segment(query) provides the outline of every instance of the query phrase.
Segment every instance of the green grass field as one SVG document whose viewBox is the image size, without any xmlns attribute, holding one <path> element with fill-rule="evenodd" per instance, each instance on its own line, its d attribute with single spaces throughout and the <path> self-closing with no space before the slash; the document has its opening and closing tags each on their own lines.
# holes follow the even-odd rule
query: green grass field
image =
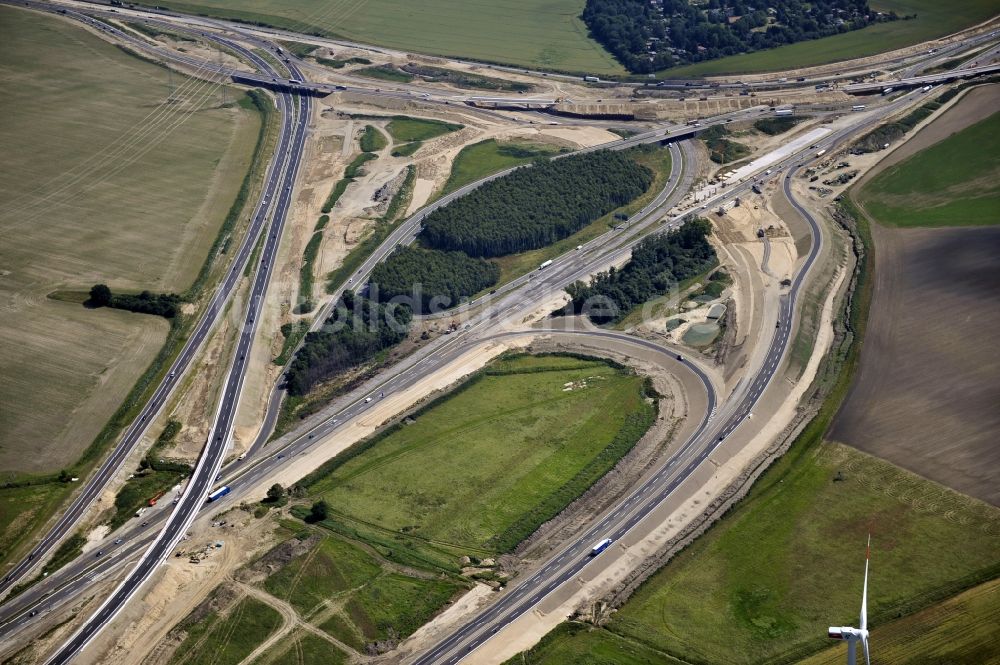
<svg viewBox="0 0 1000 665">
<path fill-rule="evenodd" d="M 281 615 L 268 605 L 254 598 L 247 597 L 236 602 L 224 616 L 216 612 L 210 612 L 204 617 L 185 626 L 187 637 L 175 651 L 170 661 L 170 665 L 237 665 L 282 624 Z"/>
<path fill-rule="evenodd" d="M 1000 113 L 995 113 L 990 117 L 960 131 L 880 173 L 864 186 L 859 193 L 859 200 L 868 212 L 882 224 L 901 227 L 990 225 L 1000 223 Z"/>
<path fill-rule="evenodd" d="M 393 548 L 393 561 L 407 556 L 426 565 L 455 570 L 457 558 L 464 554 L 481 557 L 510 550 L 603 475 L 652 423 L 655 410 L 645 399 L 643 378 L 598 361 L 557 356 L 527 357 L 499 360 L 459 390 L 416 415 L 412 422 L 395 427 L 388 434 L 355 448 L 355 455 L 334 462 L 305 481 L 312 495 L 324 497 L 331 507 L 331 522 L 344 525 L 370 542 Z"/>
<path fill-rule="evenodd" d="M 395 143 L 400 144 L 415 141 L 423 141 L 462 129 L 463 125 L 435 120 L 397 116 L 388 122 L 386 128 Z"/>
<path fill-rule="evenodd" d="M 330 642 L 314 634 L 301 629 L 294 631 L 265 653 L 258 659 L 254 661 L 254 665 L 339 665 L 349 662 L 347 655 Z"/>
<path fill-rule="evenodd" d="M 7 83 L 0 107 L 0 146 L 6 165 L 0 177 L 0 255 L 0 299 L 7 304 L 0 326 L 0 401 L 5 407 L 0 423 L 0 470 L 34 474 L 52 472 L 73 464 L 92 441 L 160 349 L 169 328 L 166 320 L 107 309 L 95 311 L 45 298 L 53 290 L 86 290 L 102 281 L 121 291 L 183 291 L 194 281 L 246 174 L 258 132 L 259 115 L 236 103 L 220 108 L 220 91 L 207 89 L 190 104 L 162 105 L 167 95 L 168 71 L 130 55 L 82 29 L 51 16 L 6 7 L 0 8 L 1 78 Z M 123 134 L 141 129 L 134 142 L 116 142 Z M 175 87 L 193 84 L 174 73 Z M 228 91 L 229 102 L 239 99 L 238 92 Z"/>
<path fill-rule="evenodd" d="M 301 0 L 291 3 L 268 0 L 199 0 L 192 2 L 169 0 L 165 5 L 181 11 L 242 19 L 308 33 L 319 33 L 409 51 L 533 67 L 602 74 L 623 74 L 624 70 L 610 54 L 587 36 L 587 28 L 579 17 L 584 7 L 584 0 L 523 0 L 517 3 L 498 4 L 484 0 L 425 0 L 418 5 L 404 0 L 370 0 L 360 3 L 343 0 Z"/>
<path fill-rule="evenodd" d="M 873 627 L 870 639 L 877 662 L 911 665 L 922 663 L 971 663 L 983 664 L 1000 662 L 1000 642 L 997 638 L 997 627 L 1000 623 L 1000 578 L 980 585 L 954 597 L 912 615 Z M 802 661 L 801 665 L 840 665 L 846 661 L 846 645 L 838 645 Z"/>
<path fill-rule="evenodd" d="M 534 648 L 508 659 L 503 665 L 679 665 L 683 663 L 642 644 L 625 639 L 606 630 L 597 629 L 593 626 L 574 622 L 567 622 L 560 625 L 548 634 Z"/>
<path fill-rule="evenodd" d="M 32 527 L 40 520 L 44 520 L 64 499 L 75 485 L 56 482 L 30 486 L 0 489 L 0 561 L 4 561 L 17 548 L 27 542 L 27 537 L 33 533 Z"/>
<path fill-rule="evenodd" d="M 872 532 L 872 554 L 869 590 L 869 621 L 876 627 L 1000 573 L 1000 511 L 850 448 L 836 444 L 820 444 L 793 461 L 782 461 L 731 514 L 649 579 L 609 622 L 601 642 L 632 642 L 688 662 L 734 663 L 789 662 L 826 646 L 827 625 L 854 625 L 859 609 L 866 536 Z M 563 639 L 531 663 L 572 663 L 573 643 L 562 645 Z M 844 481 L 833 481 L 839 471 L 844 473 Z"/>
<path fill-rule="evenodd" d="M 366 643 L 386 639 L 392 635 L 406 637 L 424 623 L 453 596 L 465 587 L 455 580 L 432 575 L 419 577 L 402 573 L 388 565 L 387 561 L 353 543 L 331 536 L 324 536 L 309 552 L 296 558 L 265 580 L 264 587 L 268 592 L 292 605 L 300 616 L 345 643 L 359 649 Z"/>
<path fill-rule="evenodd" d="M 441 193 L 446 194 L 481 178 L 508 168 L 529 162 L 536 157 L 554 154 L 559 150 L 553 146 L 537 143 L 501 143 L 493 138 L 464 147 L 458 154 L 452 164 L 451 173 Z"/>
<path fill-rule="evenodd" d="M 872 9 L 885 12 L 894 11 L 901 15 L 917 14 L 917 19 L 876 24 L 863 29 L 817 40 L 807 41 L 758 52 L 738 55 L 672 68 L 658 73 L 659 77 L 690 77 L 775 71 L 823 64 L 872 55 L 908 46 L 947 35 L 985 20 L 997 14 L 997 4 L 989 0 L 960 0 L 956 2 L 942 3 L 935 0 L 871 0 Z"/>
</svg>

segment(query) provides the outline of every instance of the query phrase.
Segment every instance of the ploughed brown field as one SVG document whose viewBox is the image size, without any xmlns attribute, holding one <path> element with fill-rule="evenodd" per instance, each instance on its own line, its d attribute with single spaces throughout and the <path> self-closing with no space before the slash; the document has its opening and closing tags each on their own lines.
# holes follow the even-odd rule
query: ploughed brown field
<svg viewBox="0 0 1000 665">
<path fill-rule="evenodd" d="M 1000 506 L 1000 484 L 996 480 L 1000 471 L 1000 351 L 996 344 L 1000 327 L 1000 227 L 958 228 L 890 229 L 872 225 L 876 249 L 875 292 L 859 370 L 854 387 L 834 423 L 830 438 L 853 446 L 989 503 Z"/>
</svg>

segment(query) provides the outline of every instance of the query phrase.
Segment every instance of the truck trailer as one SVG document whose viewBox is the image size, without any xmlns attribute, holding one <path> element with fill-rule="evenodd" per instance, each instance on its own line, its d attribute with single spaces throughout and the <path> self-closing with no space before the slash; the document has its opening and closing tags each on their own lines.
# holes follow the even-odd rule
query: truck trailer
<svg viewBox="0 0 1000 665">
<path fill-rule="evenodd" d="M 539 270 L 541 270 L 547 267 L 553 263 L 553 260 L 549 259 L 551 260 L 547 260 L 541 264 L 540 263 Z"/>
<path fill-rule="evenodd" d="M 590 556 L 595 556 L 599 554 L 605 550 L 612 544 L 612 540 L 609 538 L 605 538 L 594 545 L 591 550 Z"/>
<path fill-rule="evenodd" d="M 231 492 L 231 488 L 228 486 L 222 486 L 214 491 L 208 495 L 207 501 L 212 502 L 217 500 Z"/>
</svg>

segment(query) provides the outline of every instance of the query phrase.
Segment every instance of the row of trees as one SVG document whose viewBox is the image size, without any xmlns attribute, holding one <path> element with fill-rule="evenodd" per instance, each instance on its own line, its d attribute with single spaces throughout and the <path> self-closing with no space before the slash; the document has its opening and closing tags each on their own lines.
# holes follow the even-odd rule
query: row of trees
<svg viewBox="0 0 1000 665">
<path fill-rule="evenodd" d="M 893 13 L 882 15 L 871 10 L 866 0 L 716 0 L 695 4 L 685 0 L 664 0 L 656 4 L 643 0 L 587 0 L 582 17 L 594 38 L 608 49 L 632 73 L 648 73 L 679 64 L 708 60 L 846 32 L 864 27 L 874 22 L 899 18 Z"/>
<path fill-rule="evenodd" d="M 669 233 L 648 236 L 634 248 L 630 261 L 620 270 L 613 269 L 597 274 L 589 285 L 579 281 L 566 288 L 572 299 L 570 306 L 574 312 L 587 314 L 596 324 L 610 323 L 620 319 L 636 306 L 668 291 L 679 283 L 711 268 L 716 263 L 716 254 L 708 240 L 711 229 L 710 221 L 700 218 L 687 222 L 678 229 Z"/>
<path fill-rule="evenodd" d="M 423 313 L 454 306 L 463 298 L 476 293 L 496 283 L 500 275 L 500 268 L 495 263 L 478 258 L 472 258 L 461 252 L 449 252 L 408 247 L 400 247 L 386 260 L 375 267 L 370 280 L 370 295 L 383 303 L 393 299 L 410 298 L 411 307 Z"/>
<path fill-rule="evenodd" d="M 129 294 L 113 294 L 108 286 L 104 284 L 98 284 L 91 287 L 88 305 L 95 307 L 110 307 L 140 313 L 156 315 L 170 319 L 177 315 L 182 298 L 176 294 L 161 294 L 144 291 L 137 295 Z"/>
<path fill-rule="evenodd" d="M 506 176 L 493 181 L 433 212 L 426 218 L 422 238 L 432 248 L 451 251 L 459 250 L 476 257 L 495 257 L 540 248 L 567 237 L 612 210 L 628 203 L 646 191 L 653 181 L 653 172 L 621 152 L 599 151 L 557 160 L 540 159 L 533 168 L 521 168 Z"/>
<path fill-rule="evenodd" d="M 318 383 L 342 371 L 359 365 L 369 360 L 381 351 L 397 344 L 406 337 L 412 317 L 412 312 L 408 306 L 385 305 L 368 299 L 351 291 L 345 291 L 330 317 L 319 331 L 307 334 L 303 345 L 297 353 L 286 375 L 287 388 L 290 395 L 303 395 Z"/>
</svg>

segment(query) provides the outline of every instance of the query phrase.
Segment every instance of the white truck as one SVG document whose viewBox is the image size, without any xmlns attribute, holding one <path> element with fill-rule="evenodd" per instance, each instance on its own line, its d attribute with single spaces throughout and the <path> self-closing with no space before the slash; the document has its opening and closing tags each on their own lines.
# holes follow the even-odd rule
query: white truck
<svg viewBox="0 0 1000 665">
<path fill-rule="evenodd" d="M 612 539 L 608 538 L 605 538 L 600 541 L 594 544 L 590 552 L 590 556 L 592 557 L 596 556 L 607 549 L 612 543 Z"/>
<path fill-rule="evenodd" d="M 547 267 L 553 263 L 553 260 L 549 259 L 539 265 L 539 270 L 541 270 Z"/>
</svg>

